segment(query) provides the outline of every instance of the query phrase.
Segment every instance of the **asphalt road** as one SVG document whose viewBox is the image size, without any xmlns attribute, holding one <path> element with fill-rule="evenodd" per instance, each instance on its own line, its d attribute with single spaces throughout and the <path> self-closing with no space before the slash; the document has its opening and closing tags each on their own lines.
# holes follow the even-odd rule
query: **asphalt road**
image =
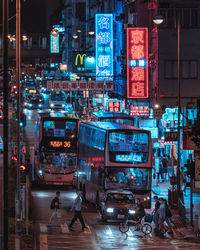
<svg viewBox="0 0 200 250">
<path fill-rule="evenodd" d="M 166 239 L 161 239 L 154 235 L 144 236 L 142 232 L 136 231 L 131 227 L 126 235 L 121 233 L 118 228 L 118 223 L 112 222 L 103 223 L 98 212 L 96 210 L 94 206 L 90 204 L 86 204 L 88 208 L 83 210 L 83 215 L 87 228 L 83 233 L 81 230 L 81 226 L 78 220 L 73 227 L 74 231 L 70 232 L 67 226 L 70 222 L 73 216 L 73 212 L 69 211 L 76 196 L 75 191 L 69 188 L 66 190 L 61 190 L 60 202 L 62 203 L 60 211 L 61 213 L 61 218 L 53 218 L 51 225 L 48 224 L 52 211 L 50 208 L 50 203 L 55 195 L 56 190 L 33 190 L 32 192 L 34 204 L 34 212 L 35 232 L 37 232 L 37 250 L 49 250 L 64 249 L 75 250 L 79 249 L 90 250 L 94 249 L 95 250 L 120 249 L 127 250 L 132 249 L 137 250 L 152 249 L 159 249 L 163 250 L 168 249 L 199 249 L 200 245 L 197 243 L 190 243 L 186 242 L 181 239 L 173 238 L 168 236 Z"/>
</svg>

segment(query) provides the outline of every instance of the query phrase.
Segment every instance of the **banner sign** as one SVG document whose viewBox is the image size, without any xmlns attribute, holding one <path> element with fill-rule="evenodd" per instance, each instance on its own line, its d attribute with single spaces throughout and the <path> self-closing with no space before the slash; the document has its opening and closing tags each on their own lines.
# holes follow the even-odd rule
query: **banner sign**
<svg viewBox="0 0 200 250">
<path fill-rule="evenodd" d="M 50 35 L 50 52 L 53 53 L 59 53 L 59 33 L 57 29 L 52 29 Z"/>
<path fill-rule="evenodd" d="M 52 91 L 50 90 L 55 90 L 74 91 L 78 91 L 93 90 L 106 91 L 110 91 L 114 90 L 114 85 L 112 81 L 105 82 L 105 84 L 104 85 L 104 81 L 94 81 L 92 80 L 88 81 L 84 80 L 76 81 L 62 80 L 64 81 L 56 80 L 48 80 L 47 83 L 47 90 Z"/>
<path fill-rule="evenodd" d="M 132 116 L 150 116 L 150 107 L 148 106 L 133 106 L 131 103 L 129 109 L 129 114 Z"/>
<path fill-rule="evenodd" d="M 112 80 L 113 78 L 113 15 L 111 14 L 96 14 L 95 19 L 96 48 L 96 72 L 97 80 Z"/>
<path fill-rule="evenodd" d="M 112 112 L 120 112 L 120 113 L 122 112 L 122 108 L 121 101 L 116 99 L 114 100 L 108 100 L 107 102 L 107 106 L 106 104 L 107 108 L 107 111 Z"/>
<path fill-rule="evenodd" d="M 127 28 L 127 98 L 148 98 L 148 28 Z"/>
</svg>

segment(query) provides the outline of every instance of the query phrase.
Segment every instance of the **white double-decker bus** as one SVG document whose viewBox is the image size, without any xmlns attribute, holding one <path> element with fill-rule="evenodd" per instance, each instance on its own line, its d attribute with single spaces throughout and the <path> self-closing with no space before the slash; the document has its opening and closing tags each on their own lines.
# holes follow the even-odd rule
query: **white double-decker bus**
<svg viewBox="0 0 200 250">
<path fill-rule="evenodd" d="M 70 114 L 63 112 L 56 113 L 54 112 L 42 112 L 37 115 L 36 119 L 35 130 L 35 167 L 34 165 L 35 173 L 35 178 L 36 182 L 45 184 L 60 185 L 75 185 L 75 174 L 77 167 L 77 151 L 78 131 L 79 119 L 70 117 Z"/>
<path fill-rule="evenodd" d="M 136 198 L 142 199 L 145 206 L 148 209 L 151 205 L 151 193 L 152 171 L 151 142 L 151 136 L 149 131 L 118 123 L 102 122 L 91 122 L 87 123 L 80 123 L 78 145 L 78 177 L 77 188 L 83 191 L 83 195 L 86 200 L 98 204 L 100 200 L 104 198 L 104 194 L 106 190 L 130 190 Z"/>
</svg>

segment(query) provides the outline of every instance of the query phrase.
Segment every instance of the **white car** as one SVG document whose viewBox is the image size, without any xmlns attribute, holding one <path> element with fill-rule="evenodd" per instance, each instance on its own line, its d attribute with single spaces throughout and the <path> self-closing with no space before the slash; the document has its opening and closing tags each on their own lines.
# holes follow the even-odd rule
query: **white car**
<svg viewBox="0 0 200 250">
<path fill-rule="evenodd" d="M 1 136 L 0 137 L 0 153 L 4 152 L 3 151 L 3 140 Z"/>
<path fill-rule="evenodd" d="M 49 104 L 51 109 L 61 109 L 65 110 L 66 106 L 66 103 L 67 97 L 65 93 L 65 92 L 62 91 L 56 92 L 55 91 L 51 93 L 49 99 Z"/>
</svg>

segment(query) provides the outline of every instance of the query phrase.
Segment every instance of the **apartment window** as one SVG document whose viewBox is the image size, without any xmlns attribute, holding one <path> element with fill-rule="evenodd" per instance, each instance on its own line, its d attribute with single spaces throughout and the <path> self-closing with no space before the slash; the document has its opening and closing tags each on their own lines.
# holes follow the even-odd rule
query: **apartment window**
<svg viewBox="0 0 200 250">
<path fill-rule="evenodd" d="M 198 61 L 196 60 L 183 60 L 185 61 L 181 61 L 180 70 L 181 68 L 181 79 L 198 79 Z M 164 62 L 164 78 L 167 79 L 177 79 L 177 61 L 173 60 L 168 60 Z"/>
</svg>

